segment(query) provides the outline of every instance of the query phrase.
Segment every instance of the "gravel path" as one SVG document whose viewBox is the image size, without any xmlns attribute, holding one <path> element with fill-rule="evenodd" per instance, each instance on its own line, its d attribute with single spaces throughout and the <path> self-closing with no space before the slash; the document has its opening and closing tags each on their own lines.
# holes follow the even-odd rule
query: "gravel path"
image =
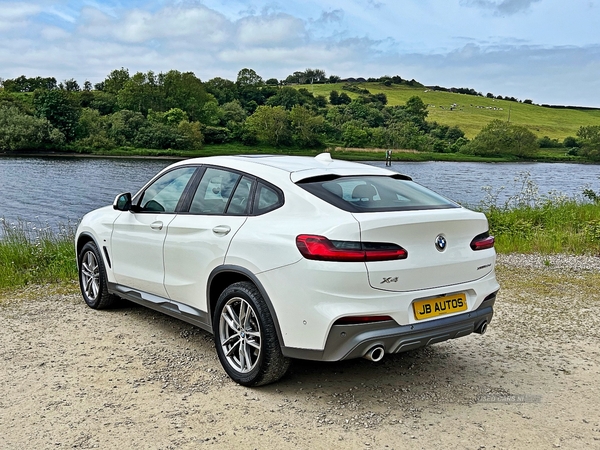
<svg viewBox="0 0 600 450">
<path fill-rule="evenodd" d="M 98 312 L 87 308 L 76 292 L 53 292 L 51 288 L 37 286 L 0 300 L 0 449 L 125 448 L 153 449 L 224 448 L 457 448 L 480 449 L 551 448 L 600 448 L 600 376 L 599 313 L 600 259 L 512 255 L 499 257 L 498 277 L 503 288 L 497 303 L 497 313 L 485 336 L 475 335 L 384 359 L 376 364 L 362 359 L 337 363 L 294 362 L 291 373 L 279 383 L 256 389 L 242 388 L 228 379 L 219 365 L 210 335 L 190 325 L 127 303 L 114 310 Z"/>
</svg>

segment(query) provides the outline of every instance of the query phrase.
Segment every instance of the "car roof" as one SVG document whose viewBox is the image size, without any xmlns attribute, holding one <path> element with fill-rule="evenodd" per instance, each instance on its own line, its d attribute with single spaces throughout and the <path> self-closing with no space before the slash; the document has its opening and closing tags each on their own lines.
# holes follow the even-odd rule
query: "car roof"
<svg viewBox="0 0 600 450">
<path fill-rule="evenodd" d="M 273 169 L 287 173 L 292 182 L 296 182 L 304 179 L 318 176 L 329 175 L 347 176 L 352 175 L 397 175 L 398 173 L 387 169 L 360 163 L 332 159 L 330 153 L 321 153 L 315 157 L 280 155 L 249 155 L 227 156 L 217 156 L 187 160 L 186 163 L 193 163 L 223 165 L 256 174 L 260 176 L 273 171 Z"/>
</svg>

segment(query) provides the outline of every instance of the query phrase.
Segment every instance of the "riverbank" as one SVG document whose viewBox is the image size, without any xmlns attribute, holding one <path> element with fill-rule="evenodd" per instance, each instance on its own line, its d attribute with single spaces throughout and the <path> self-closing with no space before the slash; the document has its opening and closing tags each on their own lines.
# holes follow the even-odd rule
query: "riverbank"
<svg viewBox="0 0 600 450">
<path fill-rule="evenodd" d="M 64 151 L 48 152 L 41 152 L 29 151 L 6 153 L 0 152 L 0 157 L 63 157 L 86 158 L 115 158 L 142 159 L 151 158 L 179 160 L 198 157 L 221 155 L 263 154 L 280 154 L 304 156 L 314 156 L 323 152 L 330 152 L 335 159 L 358 161 L 385 161 L 387 148 L 358 148 L 328 147 L 313 150 L 266 147 L 245 146 L 238 144 L 208 145 L 199 150 L 166 150 L 127 148 L 121 148 L 103 151 L 98 150 L 88 153 Z M 459 162 L 509 163 L 520 162 L 528 163 L 535 162 L 554 162 L 588 164 L 598 164 L 599 162 L 568 154 L 564 149 L 543 149 L 533 158 L 518 158 L 513 156 L 497 157 L 485 157 L 455 153 L 446 153 L 424 152 L 407 149 L 392 149 L 392 161 L 399 162 L 421 162 L 436 161 Z"/>
<path fill-rule="evenodd" d="M 600 306 L 597 290 L 600 274 L 597 267 L 590 268 L 586 259 L 569 260 L 553 267 L 517 255 L 499 256 L 498 272 L 501 287 L 494 318 L 485 336 L 472 335 L 399 355 L 388 355 L 378 365 L 363 359 L 333 363 L 295 361 L 288 376 L 276 384 L 256 389 L 244 388 L 232 382 L 220 368 L 211 336 L 193 326 L 126 302 L 111 311 L 96 311 L 86 307 L 73 285 L 71 291 L 57 291 L 47 286 L 31 286 L 16 293 L 0 307 L 0 383 L 3 393 L 0 403 L 0 448 L 196 448 L 200 446 L 266 448 L 405 448 L 594 448 L 600 445 L 599 367 L 600 316 L 588 312 Z"/>
</svg>

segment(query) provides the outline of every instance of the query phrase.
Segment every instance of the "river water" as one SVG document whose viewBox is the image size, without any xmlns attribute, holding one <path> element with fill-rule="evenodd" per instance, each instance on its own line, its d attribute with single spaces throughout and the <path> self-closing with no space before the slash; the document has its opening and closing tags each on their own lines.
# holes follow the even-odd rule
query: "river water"
<svg viewBox="0 0 600 450">
<path fill-rule="evenodd" d="M 173 162 L 172 160 L 154 159 L 130 159 L 59 157 L 0 157 L 0 216 L 9 221 L 20 220 L 36 224 L 53 226 L 77 221 L 88 211 L 111 203 L 117 194 L 123 192 L 135 192 L 157 172 Z M 515 178 L 522 180 L 526 172 L 538 188 L 541 195 L 556 191 L 572 196 L 580 195 L 585 187 L 600 191 L 600 166 L 556 163 L 508 163 L 398 162 L 391 166 L 393 170 L 410 176 L 416 181 L 451 199 L 468 206 L 478 206 L 486 196 L 483 186 L 491 186 L 492 192 L 499 193 L 499 202 L 521 190 L 520 182 L 515 183 Z M 384 167 L 384 162 L 369 162 L 368 164 Z"/>
</svg>

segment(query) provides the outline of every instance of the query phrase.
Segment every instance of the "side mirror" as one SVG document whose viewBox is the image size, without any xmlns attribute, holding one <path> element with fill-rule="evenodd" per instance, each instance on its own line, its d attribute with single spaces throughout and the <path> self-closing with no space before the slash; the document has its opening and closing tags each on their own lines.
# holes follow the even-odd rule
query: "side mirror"
<svg viewBox="0 0 600 450">
<path fill-rule="evenodd" d="M 129 211 L 131 208 L 131 204 L 132 198 L 130 193 L 125 193 L 117 195 L 113 203 L 113 207 L 115 210 L 124 211 Z"/>
</svg>

